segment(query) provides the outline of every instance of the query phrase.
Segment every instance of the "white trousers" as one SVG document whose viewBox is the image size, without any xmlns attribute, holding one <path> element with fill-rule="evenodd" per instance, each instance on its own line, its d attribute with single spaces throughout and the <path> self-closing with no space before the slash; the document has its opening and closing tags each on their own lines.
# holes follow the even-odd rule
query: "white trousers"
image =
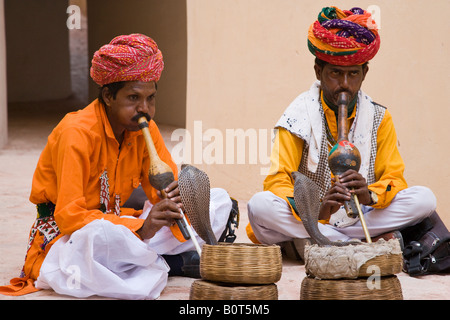
<svg viewBox="0 0 450 320">
<path fill-rule="evenodd" d="M 167 283 L 169 267 L 160 254 L 177 254 L 195 249 L 192 240 L 181 243 L 173 235 L 169 228 L 165 227 L 159 230 L 151 240 L 142 241 L 127 228 L 121 225 L 116 225 L 106 220 L 102 219 L 92 222 L 70 235 L 65 235 L 53 244 L 42 265 L 39 276 L 35 284 L 38 289 L 52 289 L 58 293 L 83 298 L 95 295 L 123 299 L 157 299 Z M 224 189 L 211 189 L 210 208 L 210 217 L 213 231 L 218 239 L 223 232 L 231 210 L 232 204 L 230 198 Z M 198 235 L 196 237 L 201 246 L 205 243 Z"/>
<path fill-rule="evenodd" d="M 374 209 L 368 206 L 362 206 L 365 220 L 371 237 L 377 236 L 384 233 L 400 229 L 418 223 L 433 213 L 436 208 L 436 198 L 432 191 L 428 188 L 420 186 L 416 186 L 405 189 L 399 192 L 388 207 L 384 209 Z M 270 244 L 278 243 L 291 240 L 297 238 L 310 238 L 302 222 L 297 220 L 293 215 L 290 207 L 285 200 L 268 191 L 255 194 L 248 203 L 248 211 L 249 221 L 256 237 L 261 243 Z M 365 237 L 360 221 L 359 220 L 356 224 L 341 228 L 336 227 L 329 224 L 325 224 L 318 223 L 320 232 L 333 241 L 347 241 L 351 239 L 364 239 Z"/>
</svg>

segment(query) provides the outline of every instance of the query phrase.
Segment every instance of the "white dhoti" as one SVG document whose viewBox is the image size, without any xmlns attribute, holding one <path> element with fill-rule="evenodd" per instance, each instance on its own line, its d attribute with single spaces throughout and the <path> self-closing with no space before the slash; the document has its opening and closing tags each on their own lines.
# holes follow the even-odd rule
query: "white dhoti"
<svg viewBox="0 0 450 320">
<path fill-rule="evenodd" d="M 183 252 L 195 250 L 192 241 L 179 242 L 167 227 L 160 229 L 152 239 L 143 241 L 138 238 L 128 229 L 121 225 L 116 225 L 106 220 L 101 219 L 92 222 L 70 235 L 65 235 L 53 244 L 42 265 L 39 276 L 35 283 L 36 287 L 40 289 L 52 289 L 58 293 L 83 298 L 95 295 L 123 299 L 157 299 L 167 283 L 169 267 L 160 255 L 165 254 L 178 254 Z M 210 216 L 213 229 L 217 239 L 223 233 L 231 210 L 231 201 L 226 191 L 222 189 L 211 189 Z M 196 235 L 200 245 L 205 243 Z"/>
<path fill-rule="evenodd" d="M 398 193 L 386 209 L 374 209 L 368 206 L 362 206 L 365 220 L 371 237 L 377 236 L 387 232 L 401 229 L 418 223 L 433 213 L 436 208 L 436 197 L 428 187 L 415 186 L 403 190 Z M 261 243 L 270 244 L 278 243 L 299 238 L 310 238 L 303 224 L 293 216 L 291 209 L 285 200 L 268 191 L 264 191 L 254 195 L 248 204 L 248 210 L 249 222 L 256 237 Z M 332 241 L 347 241 L 351 239 L 364 239 L 365 237 L 360 221 L 352 225 L 340 228 L 329 224 L 318 223 L 320 232 Z"/>
</svg>

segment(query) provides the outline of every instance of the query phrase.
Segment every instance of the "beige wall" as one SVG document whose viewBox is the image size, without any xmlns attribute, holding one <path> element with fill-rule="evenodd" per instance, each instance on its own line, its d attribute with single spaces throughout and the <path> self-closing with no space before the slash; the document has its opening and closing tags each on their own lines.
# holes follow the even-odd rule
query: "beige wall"
<svg viewBox="0 0 450 320">
<path fill-rule="evenodd" d="M 126 0 L 87 0 L 88 19 L 89 57 L 89 63 L 95 51 L 118 35 L 134 33 L 143 33 L 151 37 L 156 41 L 164 56 L 165 66 L 158 88 L 157 109 L 155 118 L 158 122 L 181 127 L 185 127 L 186 109 L 186 74 L 187 70 L 186 45 L 186 2 L 182 0 Z M 98 94 L 98 87 L 90 78 L 90 98 L 95 98 Z"/>
<path fill-rule="evenodd" d="M 71 93 L 69 48 L 68 43 L 68 30 L 66 26 L 67 15 L 66 10 L 68 5 L 66 1 L 44 0 L 6 0 L 5 5 L 5 11 L 7 50 L 7 64 L 8 98 L 9 102 L 28 101 L 35 101 L 59 99 L 68 97 Z"/>
<path fill-rule="evenodd" d="M 5 39 L 4 16 L 4 0 L 0 0 L 0 149 L 5 146 L 8 138 L 7 115 L 7 94 L 6 71 L 6 43 Z"/>
<path fill-rule="evenodd" d="M 267 0 L 188 0 L 187 5 L 188 27 L 188 59 L 187 128 L 194 135 L 194 121 L 201 120 L 203 132 L 214 127 L 225 135 L 226 129 L 240 128 L 253 130 L 272 128 L 290 102 L 299 94 L 309 88 L 315 78 L 313 71 L 313 57 L 309 52 L 306 45 L 307 30 L 322 7 L 329 5 L 329 1 Z M 450 41 L 450 24 L 446 16 L 450 9 L 450 2 L 446 0 L 434 1 L 431 10 L 420 0 L 405 0 L 385 1 L 359 1 L 359 6 L 366 9 L 370 5 L 377 5 L 380 9 L 382 42 L 380 52 L 370 64 L 370 71 L 362 88 L 376 101 L 388 107 L 395 121 L 402 155 L 406 164 L 406 177 L 410 185 L 424 185 L 432 188 L 438 199 L 438 209 L 446 224 L 450 226 L 450 202 L 448 187 L 450 179 L 447 163 L 450 154 L 446 138 L 450 132 L 450 128 L 446 122 L 450 117 L 450 108 L 445 106 L 447 94 L 450 90 L 450 66 L 448 62 Z M 256 192 L 261 190 L 264 177 L 259 171 L 265 165 L 208 165 L 204 163 L 200 167 L 206 170 L 212 181 L 212 185 L 226 188 L 233 196 L 248 199 Z M 354 1 L 339 1 L 339 7 L 348 9 L 356 5 Z"/>
</svg>

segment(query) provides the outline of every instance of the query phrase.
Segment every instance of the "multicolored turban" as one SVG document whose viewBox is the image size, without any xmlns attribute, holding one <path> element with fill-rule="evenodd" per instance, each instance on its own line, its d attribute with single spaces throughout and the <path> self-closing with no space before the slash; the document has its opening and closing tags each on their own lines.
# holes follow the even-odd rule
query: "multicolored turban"
<svg viewBox="0 0 450 320">
<path fill-rule="evenodd" d="M 308 47 L 311 53 L 319 59 L 335 65 L 345 66 L 356 65 L 360 65 L 367 62 L 373 58 L 379 50 L 380 42 L 377 26 L 370 13 L 360 8 L 354 8 L 350 10 L 341 10 L 336 7 L 327 7 L 322 9 L 318 16 L 318 20 L 311 25 L 308 34 Z"/>
<path fill-rule="evenodd" d="M 116 37 L 108 44 L 101 47 L 94 55 L 90 72 L 91 77 L 100 87 L 114 82 L 127 81 L 141 81 L 146 82 L 153 81 L 157 82 L 160 78 L 164 65 L 162 54 L 154 40 L 147 36 L 140 34 L 131 34 Z"/>
</svg>

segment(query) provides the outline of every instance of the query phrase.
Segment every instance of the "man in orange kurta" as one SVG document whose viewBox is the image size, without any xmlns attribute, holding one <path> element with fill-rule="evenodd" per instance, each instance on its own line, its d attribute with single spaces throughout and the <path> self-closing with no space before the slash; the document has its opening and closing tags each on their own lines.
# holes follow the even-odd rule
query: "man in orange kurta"
<svg viewBox="0 0 450 320">
<path fill-rule="evenodd" d="M 169 268 L 159 254 L 170 251 L 180 244 L 186 250 L 183 236 L 174 221 L 182 217 L 179 210 L 182 205 L 176 180 L 166 188 L 168 199 L 161 200 L 159 191 L 151 186 L 148 179 L 150 160 L 144 138 L 136 120 L 143 116 L 153 118 L 155 111 L 156 83 L 159 79 L 164 66 L 161 53 L 156 44 L 151 38 L 138 34 L 117 37 L 97 51 L 92 62 L 91 77 L 101 88 L 99 97 L 84 109 L 67 114 L 49 136 L 47 144 L 40 157 L 33 179 L 30 201 L 37 205 L 38 216 L 31 230 L 26 257 L 21 276 L 11 280 L 11 285 L 0 287 L 0 294 L 19 295 L 37 291 L 35 284 L 41 274 L 43 263 L 47 262 L 45 277 L 40 282 L 40 288 L 59 287 L 58 281 L 64 284 L 64 278 L 57 279 L 63 267 L 58 265 L 58 260 L 63 261 L 70 244 L 82 246 L 69 255 L 82 255 L 67 269 L 76 271 L 96 274 L 88 267 L 104 261 L 95 280 L 100 282 L 94 290 L 89 286 L 90 278 L 83 283 L 89 289 L 72 294 L 81 297 L 96 294 L 121 298 L 156 298 L 164 287 Z M 157 152 L 162 161 L 168 164 L 177 178 L 177 167 L 165 145 L 155 121 L 149 120 L 149 130 Z M 140 218 L 142 211 L 123 207 L 124 203 L 140 185 L 148 198 L 146 206 L 148 217 Z M 232 201 L 222 192 L 222 220 L 215 228 L 216 233 L 223 232 Z M 168 231 L 159 237 L 159 249 L 151 249 L 152 239 L 164 228 Z M 114 246 L 125 255 L 108 265 Z M 92 242 L 80 240 L 81 230 L 89 237 L 107 237 Z M 129 274 L 134 274 L 140 285 L 135 282 L 124 288 L 119 286 L 130 279 Z M 102 290 L 112 285 L 117 276 L 119 285 L 108 292 Z M 133 292 L 142 284 L 144 293 Z M 112 270 L 120 263 L 119 271 L 112 273 L 106 269 Z M 59 249 L 51 251 L 56 242 Z M 105 254 L 106 258 L 97 258 Z"/>
<path fill-rule="evenodd" d="M 312 180 L 318 185 L 321 200 L 318 229 L 332 241 L 347 241 L 353 238 L 364 239 L 365 235 L 359 219 L 348 217 L 343 205 L 352 199 L 352 194 L 357 194 L 371 236 L 392 236 L 391 232 L 418 223 L 436 209 L 436 199 L 432 191 L 422 186 L 408 187 L 403 175 L 404 165 L 397 146 L 397 138 L 391 114 L 385 107 L 376 103 L 360 89 L 369 69 L 368 63 L 376 54 L 380 45 L 380 38 L 376 26 L 369 13 L 359 8 L 341 10 L 335 7 L 326 7 L 320 12 L 317 20 L 311 25 L 308 36 L 308 48 L 316 57 L 314 68 L 317 80 L 310 89 L 297 97 L 285 111 L 276 125 L 277 133 L 271 157 L 271 172 L 264 181 L 264 191 L 254 195 L 248 204 L 249 224 L 247 228 L 248 235 L 254 242 L 296 244 L 301 252 L 302 239 L 310 238 L 300 218 L 293 198 L 294 190 L 293 172 L 298 171 Z M 347 170 L 337 178 L 332 175 L 328 162 L 328 158 L 338 140 L 337 118 L 338 114 L 338 95 L 345 92 L 350 97 L 346 122 L 349 129 L 348 140 L 361 152 L 361 166 L 359 171 Z"/>
</svg>

